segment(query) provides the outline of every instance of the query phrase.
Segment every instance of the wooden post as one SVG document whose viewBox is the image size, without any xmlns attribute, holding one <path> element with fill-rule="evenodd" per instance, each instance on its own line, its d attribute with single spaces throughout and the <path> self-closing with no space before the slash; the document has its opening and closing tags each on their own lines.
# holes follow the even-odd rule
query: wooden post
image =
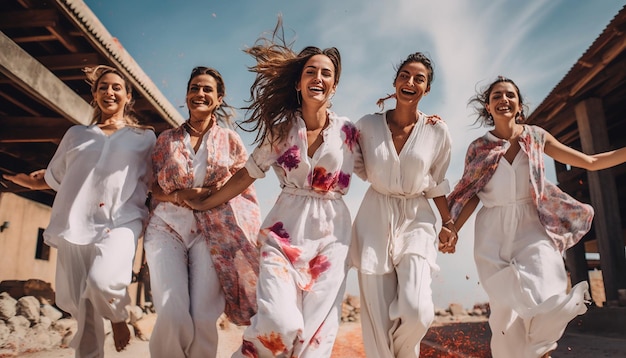
<svg viewBox="0 0 626 358">
<path fill-rule="evenodd" d="M 600 262 L 604 283 L 607 305 L 612 306 L 618 305 L 618 289 L 626 288 L 626 262 L 623 233 L 619 212 L 618 194 L 614 176 L 611 169 L 592 171 L 587 172 L 591 202 L 595 210 L 594 225 L 600 256 Z M 590 98 L 575 104 L 576 119 L 578 124 L 582 148 L 585 153 L 592 154 L 611 150 L 609 142 L 604 111 L 601 98 Z"/>
</svg>

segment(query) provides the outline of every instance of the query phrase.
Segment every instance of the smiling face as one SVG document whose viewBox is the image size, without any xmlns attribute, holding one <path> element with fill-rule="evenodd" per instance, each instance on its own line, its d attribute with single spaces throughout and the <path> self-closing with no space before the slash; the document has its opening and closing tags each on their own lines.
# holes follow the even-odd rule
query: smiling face
<svg viewBox="0 0 626 358">
<path fill-rule="evenodd" d="M 396 90 L 396 99 L 398 103 L 418 103 L 421 98 L 430 91 L 430 86 L 428 82 L 429 76 L 429 71 L 423 63 L 419 62 L 410 62 L 405 64 L 399 69 L 394 82 L 394 86 Z"/>
<path fill-rule="evenodd" d="M 515 86 L 509 82 L 498 82 L 493 87 L 488 97 L 488 101 L 486 104 L 486 110 L 495 120 L 499 119 L 514 120 L 519 115 L 521 110 L 519 94 Z"/>
<path fill-rule="evenodd" d="M 295 88 L 301 92 L 303 104 L 322 103 L 327 102 L 336 89 L 335 68 L 330 58 L 325 55 L 319 54 L 311 57 L 305 64 L 298 83 Z"/>
<path fill-rule="evenodd" d="M 223 96 L 218 93 L 218 85 L 216 80 L 213 76 L 206 74 L 202 74 L 192 78 L 187 91 L 186 100 L 189 111 L 192 116 L 204 116 L 211 115 L 222 102 Z"/>
<path fill-rule="evenodd" d="M 131 99 L 131 94 L 127 91 L 125 82 L 121 77 L 114 73 L 106 73 L 100 77 L 96 85 L 92 94 L 97 105 L 101 110 L 103 119 L 115 117 L 123 118 L 125 108 Z"/>
</svg>

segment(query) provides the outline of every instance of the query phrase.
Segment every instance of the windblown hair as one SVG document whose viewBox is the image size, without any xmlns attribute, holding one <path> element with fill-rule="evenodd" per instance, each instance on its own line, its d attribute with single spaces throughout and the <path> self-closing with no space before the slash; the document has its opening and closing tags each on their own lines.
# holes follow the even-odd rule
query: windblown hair
<svg viewBox="0 0 626 358">
<path fill-rule="evenodd" d="M 225 84 L 222 76 L 220 72 L 213 68 L 203 66 L 199 66 L 192 69 L 187 85 L 187 92 L 189 91 L 192 80 L 196 77 L 202 75 L 208 75 L 214 78 L 217 84 L 217 94 L 222 97 L 222 104 L 214 110 L 214 114 L 217 120 L 227 127 L 232 128 L 233 124 L 232 120 L 235 116 L 235 112 L 232 106 L 228 105 L 225 100 L 226 92 Z"/>
<path fill-rule="evenodd" d="M 278 22 L 270 38 L 261 36 L 251 48 L 245 49 L 244 52 L 252 56 L 256 61 L 256 65 L 249 67 L 249 71 L 256 73 L 256 78 L 250 89 L 249 106 L 245 107 L 248 115 L 246 120 L 242 121 L 243 124 L 250 124 L 252 128 L 243 128 L 250 132 L 258 132 L 254 143 L 263 142 L 268 139 L 272 142 L 278 142 L 285 138 L 300 108 L 300 95 L 296 90 L 296 86 L 301 77 L 303 69 L 307 61 L 315 55 L 322 54 L 328 56 L 335 68 L 335 86 L 339 81 L 341 70 L 341 60 L 339 51 L 334 47 L 323 49 L 311 46 L 306 47 L 297 54 L 291 48 L 292 44 L 285 41 L 281 17 L 279 17 Z"/>
<path fill-rule="evenodd" d="M 111 73 L 115 74 L 123 80 L 127 93 L 131 95 L 130 101 L 125 105 L 124 112 L 124 120 L 128 126 L 140 128 L 152 128 L 150 127 L 140 125 L 133 108 L 134 103 L 134 99 L 132 96 L 132 87 L 124 75 L 118 70 L 112 67 L 105 65 L 99 65 L 94 67 L 86 67 L 81 70 L 85 73 L 86 81 L 90 86 L 92 95 L 96 93 L 99 82 L 104 75 Z M 91 124 L 95 124 L 101 121 L 102 112 L 95 99 L 95 95 L 90 104 L 94 109 L 94 113 L 92 119 Z"/>
<path fill-rule="evenodd" d="M 400 72 L 405 65 L 416 62 L 421 63 L 425 66 L 428 72 L 427 87 L 429 88 L 434 79 L 434 66 L 431 60 L 428 56 L 421 52 L 416 52 L 408 55 L 406 59 L 398 65 L 393 67 L 396 71 L 393 82 L 393 86 L 395 87 L 395 83 L 397 79 Z M 381 109 L 384 109 L 384 101 L 391 98 L 395 98 L 395 92 L 390 94 L 385 97 L 378 99 L 376 103 Z"/>
<path fill-rule="evenodd" d="M 516 118 L 516 123 L 523 123 L 526 119 L 526 113 L 529 109 L 527 104 L 524 101 L 518 86 L 513 80 L 503 76 L 498 76 L 492 83 L 482 90 L 478 91 L 478 93 L 469 100 L 468 105 L 473 105 L 475 113 L 477 117 L 474 124 L 478 123 L 480 126 L 489 127 L 495 125 L 493 118 L 486 108 L 486 105 L 489 104 L 489 99 L 495 85 L 499 83 L 511 83 L 514 87 L 519 98 L 521 113 Z"/>
</svg>

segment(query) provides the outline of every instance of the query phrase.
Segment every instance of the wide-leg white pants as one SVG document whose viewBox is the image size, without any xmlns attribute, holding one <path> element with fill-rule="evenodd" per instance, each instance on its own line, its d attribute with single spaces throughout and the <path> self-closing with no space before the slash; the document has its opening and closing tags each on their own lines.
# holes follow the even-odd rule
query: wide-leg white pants
<svg viewBox="0 0 626 358">
<path fill-rule="evenodd" d="M 217 353 L 218 337 L 217 322 L 225 307 L 225 298 L 209 252 L 209 246 L 199 231 L 184 230 L 182 234 L 173 231 L 159 216 L 153 216 L 146 230 L 144 247 L 149 268 L 153 301 L 158 316 L 150 340 L 150 352 L 152 358 L 205 357 L 216 357 Z"/>
<path fill-rule="evenodd" d="M 104 357 L 104 335 L 103 317 L 117 323 L 128 319 L 126 307 L 131 301 L 126 287 L 131 283 L 133 263 L 137 242 L 142 230 L 142 221 L 135 221 L 120 227 L 112 229 L 98 242 L 87 245 L 78 245 L 60 239 L 57 246 L 58 251 L 56 275 L 56 305 L 73 316 L 78 322 L 77 332 L 70 345 L 75 351 L 75 356 L 81 358 Z"/>
<path fill-rule="evenodd" d="M 361 310 L 361 322 L 364 345 L 367 357 L 376 358 L 410 358 L 419 357 L 421 341 L 434 319 L 434 305 L 432 299 L 431 280 L 431 267 L 425 259 L 418 255 L 404 255 L 393 272 L 380 275 L 358 273 L 360 290 Z"/>
<path fill-rule="evenodd" d="M 297 273 L 281 251 L 270 245 L 264 245 L 262 249 L 260 272 L 257 288 L 258 308 L 257 314 L 252 317 L 251 324 L 244 332 L 242 351 L 236 353 L 231 357 L 280 357 L 317 358 L 330 357 L 339 326 L 343 298 L 348 268 L 346 264 L 347 245 L 340 243 L 334 243 L 322 250 L 319 255 L 329 259 L 328 269 L 319 276 L 309 291 L 302 290 L 296 283 L 295 277 Z"/>
</svg>

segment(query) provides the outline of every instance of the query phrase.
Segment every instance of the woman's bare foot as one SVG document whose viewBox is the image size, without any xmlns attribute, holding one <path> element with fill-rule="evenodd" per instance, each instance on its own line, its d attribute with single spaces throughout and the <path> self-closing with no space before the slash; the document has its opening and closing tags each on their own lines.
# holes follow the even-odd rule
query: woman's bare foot
<svg viewBox="0 0 626 358">
<path fill-rule="evenodd" d="M 131 338 L 130 331 L 125 321 L 119 322 L 111 322 L 113 337 L 114 342 L 117 353 L 121 351 L 129 344 Z"/>
</svg>

